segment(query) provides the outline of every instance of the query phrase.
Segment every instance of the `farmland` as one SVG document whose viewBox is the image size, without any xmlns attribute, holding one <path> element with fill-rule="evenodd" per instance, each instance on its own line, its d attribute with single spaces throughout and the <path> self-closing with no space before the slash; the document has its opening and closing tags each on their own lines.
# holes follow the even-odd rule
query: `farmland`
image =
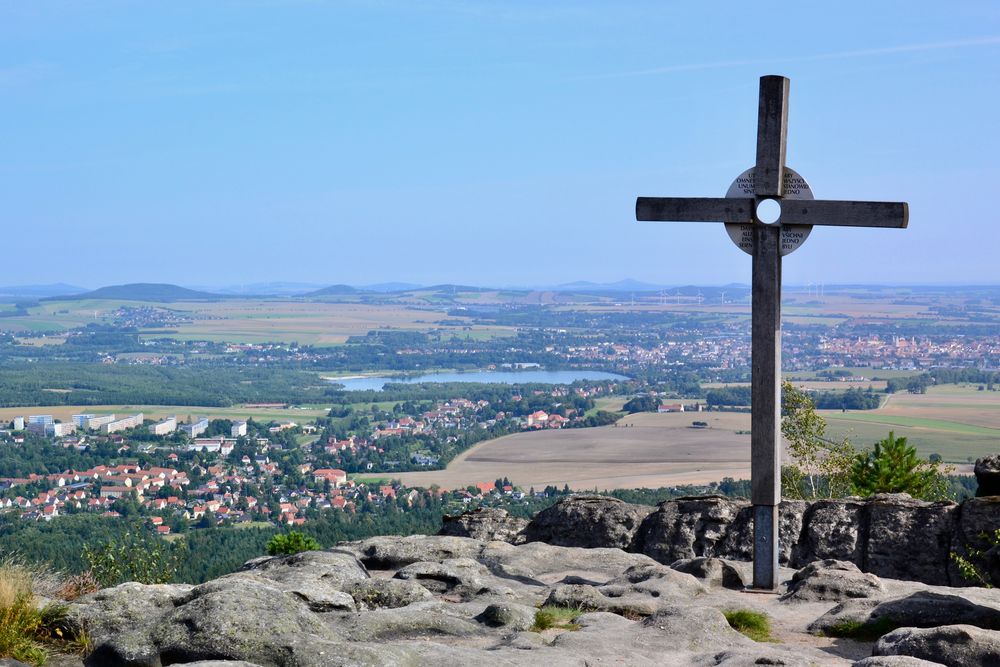
<svg viewBox="0 0 1000 667">
<path fill-rule="evenodd" d="M 822 411 L 829 424 L 828 435 L 837 438 L 848 437 L 854 444 L 868 446 L 886 436 L 891 429 L 898 436 L 905 436 L 923 457 L 936 452 L 949 462 L 963 463 L 996 451 L 1000 445 L 1000 392 L 980 391 L 976 385 L 945 385 L 929 388 L 926 394 L 899 393 L 890 396 L 879 410 L 860 412 Z"/>
<path fill-rule="evenodd" d="M 460 455 L 444 471 L 414 472 L 399 475 L 404 484 L 428 486 L 437 484 L 445 488 L 455 488 L 506 476 L 521 486 L 569 485 L 576 489 L 607 489 L 663 486 L 718 481 L 725 477 L 748 478 L 750 456 L 749 415 L 744 413 L 641 413 L 624 417 L 615 426 L 520 433 L 485 442 Z M 705 420 L 711 427 L 704 429 L 692 428 L 692 420 Z"/>
<path fill-rule="evenodd" d="M 89 299 L 45 302 L 29 308 L 24 316 L 5 317 L 2 325 L 36 344 L 50 341 L 31 336 L 32 332 L 59 332 L 93 323 L 107 323 L 116 310 L 125 307 L 144 307 L 161 309 L 190 321 L 142 330 L 146 337 L 167 337 L 179 340 L 200 340 L 237 343 L 288 342 L 324 346 L 341 344 L 350 337 L 381 329 L 424 331 L 439 330 L 446 335 L 479 338 L 512 335 L 511 328 L 473 324 L 447 315 L 439 308 L 420 308 L 402 305 L 377 305 L 284 299 L 229 299 L 225 300 L 159 303 Z"/>
</svg>

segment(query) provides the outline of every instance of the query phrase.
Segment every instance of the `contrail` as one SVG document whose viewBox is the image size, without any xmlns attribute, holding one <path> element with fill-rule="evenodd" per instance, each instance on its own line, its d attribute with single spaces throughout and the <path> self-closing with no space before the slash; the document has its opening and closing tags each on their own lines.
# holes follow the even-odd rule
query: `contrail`
<svg viewBox="0 0 1000 667">
<path fill-rule="evenodd" d="M 701 63 L 678 64 L 642 70 L 571 77 L 570 80 L 590 80 L 612 78 L 638 77 L 678 72 L 762 65 L 780 64 L 816 60 L 839 59 L 887 55 L 938 50 L 953 49 L 1000 44 L 1000 36 L 981 37 L 956 40 L 843 51 L 795 57 L 781 58 L 733 60 Z"/>
</svg>

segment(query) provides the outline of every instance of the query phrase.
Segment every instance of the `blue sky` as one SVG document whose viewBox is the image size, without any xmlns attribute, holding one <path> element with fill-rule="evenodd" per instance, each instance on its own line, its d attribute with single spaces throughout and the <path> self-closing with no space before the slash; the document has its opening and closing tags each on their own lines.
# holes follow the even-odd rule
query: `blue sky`
<svg viewBox="0 0 1000 667">
<path fill-rule="evenodd" d="M 720 225 L 635 223 L 636 195 L 722 196 L 734 177 L 753 163 L 758 76 L 779 73 L 791 78 L 788 164 L 806 177 L 819 198 L 909 201 L 909 230 L 816 229 L 803 247 L 785 259 L 785 282 L 1000 283 L 1000 227 L 995 184 L 1000 181 L 1000 3 L 987 2 L 693 3 L 635 2 L 294 2 L 29 2 L 0 0 L 0 197 L 7 243 L 1 284 L 68 282 L 87 286 L 142 281 L 214 286 L 269 281 L 360 284 L 385 281 L 521 285 L 630 278 L 665 284 L 750 282 L 750 259 L 730 243 Z"/>
</svg>

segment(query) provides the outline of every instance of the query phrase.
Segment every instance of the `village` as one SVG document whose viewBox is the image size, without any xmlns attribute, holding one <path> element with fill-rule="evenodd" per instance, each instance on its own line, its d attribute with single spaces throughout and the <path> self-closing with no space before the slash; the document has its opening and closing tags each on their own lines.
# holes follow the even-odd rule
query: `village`
<svg viewBox="0 0 1000 667">
<path fill-rule="evenodd" d="M 538 409 L 519 415 L 491 408 L 489 401 L 458 398 L 434 402 L 429 409 L 414 415 L 378 414 L 376 420 L 362 419 L 354 430 L 320 419 L 324 427 L 290 421 L 259 423 L 249 420 L 211 420 L 202 417 L 180 424 L 175 416 L 155 421 L 139 413 L 125 416 L 81 413 L 65 424 L 48 415 L 18 416 L 0 436 L 0 446 L 53 448 L 85 454 L 99 452 L 109 455 L 107 463 L 53 473 L 0 478 L 0 510 L 27 520 L 48 521 L 61 515 L 88 512 L 110 517 L 139 516 L 158 534 L 166 535 L 192 527 L 261 522 L 294 527 L 326 510 L 355 512 L 363 504 L 410 503 L 422 490 L 404 487 L 379 473 L 401 467 L 405 455 L 410 469 L 440 465 L 442 446 L 451 450 L 461 441 L 474 442 L 493 433 L 562 428 L 583 418 L 581 412 L 563 405 L 571 389 L 556 387 L 546 391 L 532 391 L 532 404 L 553 403 L 553 411 Z M 525 492 L 500 480 L 485 480 L 464 488 L 432 490 L 456 506 L 523 499 Z M 586 399 L 607 390 L 602 386 L 571 390 L 577 397 Z M 510 396 L 511 404 L 528 405 L 520 393 Z"/>
</svg>

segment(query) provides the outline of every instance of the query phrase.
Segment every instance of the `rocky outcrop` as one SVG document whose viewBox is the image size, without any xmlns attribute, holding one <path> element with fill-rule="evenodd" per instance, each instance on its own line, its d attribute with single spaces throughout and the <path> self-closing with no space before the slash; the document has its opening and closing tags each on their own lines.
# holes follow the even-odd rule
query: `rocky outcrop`
<svg viewBox="0 0 1000 667">
<path fill-rule="evenodd" d="M 976 477 L 978 486 L 976 494 L 977 497 L 1000 496 L 1000 454 L 993 454 L 977 460 L 974 467 L 974 473 Z"/>
<path fill-rule="evenodd" d="M 70 606 L 70 618 L 87 632 L 93 644 L 85 666 L 155 667 L 184 664 L 211 667 L 315 667 L 330 665 L 517 665 L 555 667 L 594 664 L 729 666 L 755 665 L 852 665 L 860 644 L 807 633 L 833 633 L 838 628 L 876 627 L 885 635 L 878 643 L 875 657 L 862 665 L 919 665 L 921 659 L 946 664 L 989 664 L 1000 623 L 1000 600 L 993 590 L 939 587 L 874 577 L 843 561 L 818 561 L 797 572 L 780 568 L 784 599 L 732 590 L 746 573 L 745 564 L 704 556 L 678 561 L 671 568 L 644 554 L 616 549 L 553 546 L 539 541 L 520 544 L 447 536 L 380 537 L 340 545 L 330 550 L 251 560 L 240 571 L 197 586 L 124 584 L 86 597 Z M 730 627 L 723 612 L 742 609 L 774 617 L 780 643 L 757 643 Z M 718 517 L 737 515 L 713 497 L 701 505 L 706 525 L 687 524 L 684 530 L 705 547 L 717 548 L 726 531 Z M 545 630 L 539 610 L 544 604 L 559 608 L 566 620 Z"/>
<path fill-rule="evenodd" d="M 751 577 L 746 564 L 713 557 L 701 557 L 689 559 L 682 559 L 671 564 L 672 569 L 691 575 L 709 587 L 721 587 L 738 590 L 745 588 Z"/>
<path fill-rule="evenodd" d="M 881 577 L 917 581 L 938 585 L 968 585 L 950 557 L 951 552 L 966 554 L 972 549 L 988 551 L 993 545 L 981 536 L 1000 529 L 1000 496 L 974 499 L 962 503 L 917 501 L 904 494 L 880 494 L 867 499 L 854 498 L 810 502 L 784 500 L 779 509 L 779 563 L 797 569 L 816 561 L 831 559 L 853 563 L 862 571 Z M 663 564 L 699 558 L 719 558 L 746 561 L 752 559 L 752 509 L 748 501 L 717 496 L 679 498 L 660 503 L 653 511 L 610 498 L 597 496 L 569 496 L 539 514 L 510 542 L 541 541 L 553 544 L 595 547 L 615 547 L 644 554 Z"/>
<path fill-rule="evenodd" d="M 555 545 L 592 548 L 597 547 L 609 547 L 635 551 L 642 551 L 633 548 L 637 530 L 653 509 L 647 506 L 635 505 L 610 497 L 580 495 L 558 503 L 538 513 L 522 532 L 526 541 L 540 541 Z"/>
<path fill-rule="evenodd" d="M 678 560 L 706 556 L 721 556 L 746 559 L 748 546 L 753 541 L 745 542 L 742 538 L 726 541 L 727 536 L 731 533 L 750 533 L 749 518 L 749 502 L 743 499 L 733 499 L 721 496 L 700 497 L 682 498 L 661 503 L 642 523 L 636 536 L 635 550 L 645 554 L 662 563 L 671 563 Z M 740 544 L 736 548 L 740 553 L 732 554 L 734 542 Z"/>
<path fill-rule="evenodd" d="M 499 540 L 513 543 L 518 541 L 518 537 L 528 524 L 528 520 L 512 516 L 505 510 L 497 508 L 481 508 L 455 516 L 445 515 L 442 520 L 443 524 L 439 535 L 474 538 L 478 540 L 489 541 Z"/>
<path fill-rule="evenodd" d="M 878 656 L 898 655 L 915 657 L 951 667 L 967 667 L 974 665 L 985 667 L 995 667 L 1000 665 L 1000 632 L 985 630 L 969 625 L 957 624 L 926 629 L 912 628 L 902 628 L 883 636 L 874 647 L 874 654 Z"/>
<path fill-rule="evenodd" d="M 374 538 L 325 551 L 251 560 L 239 571 L 198 586 L 125 584 L 93 594 L 71 605 L 71 618 L 88 632 L 93 647 L 84 664 L 105 667 L 157 667 L 171 663 L 242 667 L 307 667 L 333 665 L 455 665 L 475 664 L 559 666 L 593 664 L 645 664 L 737 665 L 766 660 L 769 665 L 850 664 L 813 648 L 759 645 L 732 629 L 721 612 L 739 603 L 741 593 L 720 589 L 711 594 L 697 579 L 640 554 L 609 548 L 560 547 L 537 542 L 520 545 L 455 537 L 415 536 Z M 539 606 L 553 604 L 575 616 L 572 626 L 541 631 L 535 625 Z"/>
<path fill-rule="evenodd" d="M 812 563 L 795 573 L 789 585 L 787 593 L 781 597 L 783 601 L 842 601 L 848 599 L 885 597 L 886 589 L 877 576 L 867 573 L 862 573 L 858 567 L 850 562 L 827 559 Z"/>
<path fill-rule="evenodd" d="M 904 494 L 879 494 L 868 500 L 862 513 L 863 543 L 862 560 L 858 565 L 864 570 L 882 577 L 919 581 L 932 584 L 945 585 L 949 583 L 948 568 L 952 538 L 955 528 L 958 505 L 952 502 L 939 502 L 931 503 L 915 500 Z"/>
<path fill-rule="evenodd" d="M 932 627 L 949 624 L 966 624 L 992 630 L 1000 630 L 1000 598 L 995 598 L 992 604 L 987 600 L 974 600 L 962 595 L 924 590 L 883 600 L 849 600 L 833 608 L 810 625 L 810 630 L 816 632 L 830 632 L 847 622 L 883 630 L 899 627 Z"/>
</svg>

